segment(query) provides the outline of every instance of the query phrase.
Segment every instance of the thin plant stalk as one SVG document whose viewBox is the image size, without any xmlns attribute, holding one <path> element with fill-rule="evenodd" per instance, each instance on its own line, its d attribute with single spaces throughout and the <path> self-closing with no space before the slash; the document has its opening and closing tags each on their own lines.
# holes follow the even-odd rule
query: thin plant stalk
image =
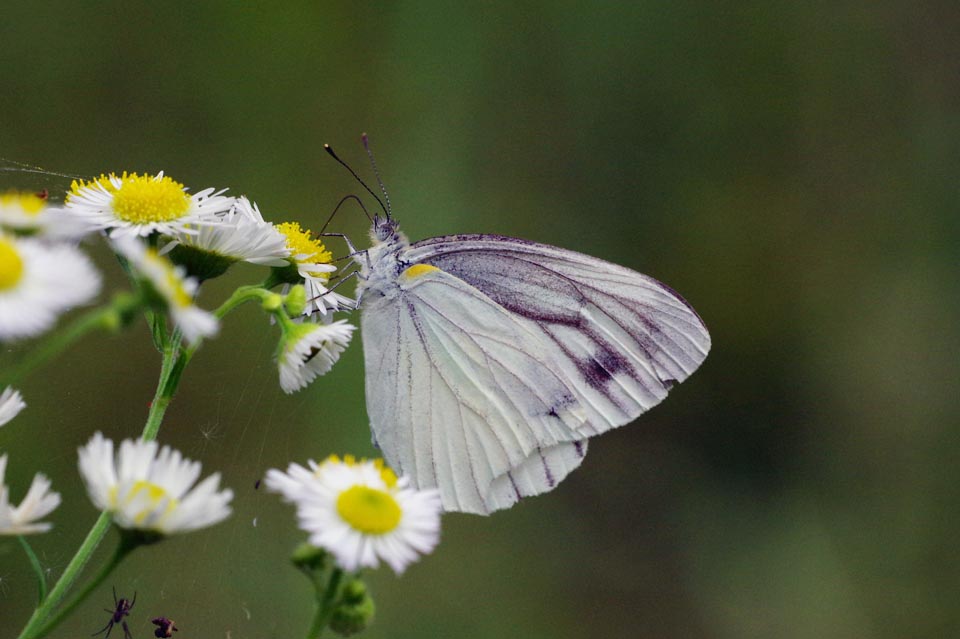
<svg viewBox="0 0 960 639">
<path fill-rule="evenodd" d="M 76 581 L 92 555 L 109 529 L 112 518 L 110 513 L 105 511 L 101 513 L 82 544 L 46 598 L 36 609 L 21 632 L 18 639 L 39 639 L 56 626 L 48 621 L 53 612 Z M 179 382 L 179 377 L 171 384 L 178 357 L 180 340 L 178 332 L 163 349 L 163 359 L 157 387 L 141 437 L 145 442 L 156 439 L 163 418 Z M 79 603 L 79 599 L 75 599 L 74 606 Z M 59 614 L 56 620 L 63 619 Z"/>
<path fill-rule="evenodd" d="M 323 588 L 320 583 L 315 584 L 317 591 L 317 610 L 313 621 L 307 635 L 307 639 L 318 639 L 328 625 L 339 600 L 340 583 L 344 574 L 342 569 L 335 567 L 329 579 Z"/>
<path fill-rule="evenodd" d="M 54 615 L 54 611 L 74 584 L 110 527 L 111 513 L 104 511 L 99 517 L 60 578 L 46 597 L 36 609 L 17 639 L 39 639 L 55 628 L 107 575 L 126 552 L 115 556 L 116 562 L 112 562 L 80 593 L 67 605 Z M 142 441 L 155 440 L 166 411 L 179 385 L 184 369 L 199 346 L 199 341 L 186 349 L 182 349 L 182 334 L 176 329 L 172 336 L 161 345 L 162 361 L 157 387 L 141 436 Z M 258 299 L 262 300 L 271 293 L 258 286 L 240 287 L 215 313 L 219 320 L 242 303 Z M 89 329 L 91 325 L 103 324 L 102 314 L 97 313 L 77 323 L 75 330 L 67 331 L 71 339 L 61 340 L 66 346 Z M 47 358 L 43 356 L 30 362 L 31 367 Z"/>
</svg>

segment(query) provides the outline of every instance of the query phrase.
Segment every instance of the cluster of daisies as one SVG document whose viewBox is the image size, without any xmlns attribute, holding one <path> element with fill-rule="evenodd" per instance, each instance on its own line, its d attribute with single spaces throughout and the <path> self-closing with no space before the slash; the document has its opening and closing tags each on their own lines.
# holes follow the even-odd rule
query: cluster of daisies
<svg viewBox="0 0 960 639">
<path fill-rule="evenodd" d="M 87 256 L 76 247 L 76 241 L 86 233 L 83 223 L 62 209 L 47 206 L 46 198 L 40 195 L 11 192 L 0 195 L 0 343 L 38 335 L 51 328 L 59 315 L 76 306 L 87 303 L 98 294 L 101 284 L 100 276 Z"/>
<path fill-rule="evenodd" d="M 354 327 L 343 320 L 334 321 L 332 311 L 353 309 L 353 301 L 328 287 L 335 269 L 331 255 L 320 239 L 294 222 L 273 224 L 265 220 L 256 204 L 245 197 L 233 197 L 209 187 L 191 195 L 182 184 L 161 173 L 156 175 L 112 174 L 73 183 L 62 206 L 51 206 L 43 194 L 12 192 L 0 195 L 0 343 L 38 336 L 51 328 L 61 314 L 92 301 L 101 290 L 101 276 L 78 245 L 85 236 L 99 235 L 105 238 L 136 282 L 142 304 L 167 315 L 189 344 L 217 334 L 219 318 L 195 302 L 201 283 L 224 273 L 233 263 L 246 262 L 271 268 L 264 290 L 281 285 L 285 294 L 294 286 L 304 286 L 305 297 L 292 322 L 278 322 L 283 334 L 277 359 L 282 389 L 289 393 L 304 387 L 331 368 L 352 337 Z M 289 305 L 274 308 L 273 313 L 286 315 Z"/>
<path fill-rule="evenodd" d="M 233 496 L 231 490 L 219 490 L 220 474 L 214 474 L 195 486 L 200 474 L 200 464 L 184 458 L 177 452 L 165 446 L 158 454 L 156 442 L 126 440 L 122 443 L 118 454 L 114 455 L 113 442 L 96 433 L 89 443 L 79 450 L 79 469 L 91 500 L 97 508 L 111 512 L 117 525 L 122 528 L 148 531 L 164 535 L 206 527 L 223 520 L 230 514 L 229 503 Z M 61 501 L 60 494 L 51 490 L 51 481 L 41 473 L 36 474 L 26 495 L 18 506 L 12 505 L 5 479 L 8 455 L 0 456 L 0 535 L 22 535 L 46 532 L 53 526 L 41 520 L 57 509 Z M 0 427 L 9 422 L 26 406 L 19 392 L 8 387 L 0 396 Z"/>
<path fill-rule="evenodd" d="M 256 204 L 211 188 L 191 194 L 183 185 L 164 175 L 122 174 L 74 182 L 61 207 L 52 205 L 43 194 L 12 192 L 0 195 L 0 344 L 38 336 L 52 328 L 62 314 L 93 301 L 101 291 L 101 276 L 80 247 L 86 237 L 103 237 L 132 279 L 138 306 L 168 318 L 187 344 L 194 345 L 218 332 L 220 318 L 196 304 L 201 283 L 225 272 L 233 264 L 243 261 L 271 269 L 263 285 L 252 288 L 283 333 L 277 355 L 280 386 L 290 394 L 331 369 L 350 341 L 355 327 L 333 317 L 336 311 L 353 309 L 353 301 L 330 289 L 333 257 L 319 239 L 293 222 L 267 223 Z M 297 507 L 298 521 L 313 545 L 330 553 L 345 571 L 386 563 L 399 573 L 420 555 L 431 551 L 438 541 L 441 506 L 437 491 L 417 491 L 378 461 L 331 457 L 320 463 L 268 471 L 267 486 Z M 221 488 L 218 472 L 200 482 L 201 465 L 156 442 L 125 440 L 116 451 L 113 442 L 98 433 L 79 451 L 79 470 L 93 505 L 110 513 L 118 527 L 164 536 L 210 526 L 229 517 L 233 491 Z M 20 504 L 13 506 L 5 480 L 7 454 L 0 456 L 0 536 L 46 532 L 52 525 L 43 521 L 62 501 L 46 476 L 37 474 Z M 19 392 L 7 387 L 0 395 L 0 427 L 13 419 L 26 405 Z M 270 291 L 282 286 L 282 295 Z"/>
<path fill-rule="evenodd" d="M 381 461 L 332 456 L 318 464 L 310 460 L 308 469 L 292 463 L 286 473 L 271 468 L 266 481 L 268 488 L 296 505 L 299 525 L 309 536 L 309 543 L 330 553 L 341 569 L 352 572 L 365 568 L 376 568 L 382 560 L 398 574 L 421 555 L 431 552 L 439 541 L 441 502 L 438 490 L 414 490 L 405 478 L 399 478 Z M 78 452 L 79 470 L 94 507 L 111 513 L 114 523 L 123 530 L 136 531 L 157 538 L 204 528 L 222 521 L 230 515 L 233 491 L 220 488 L 220 473 L 215 473 L 200 481 L 201 463 L 183 457 L 180 452 L 152 441 L 124 440 L 116 451 L 114 443 L 98 432 Z M 47 477 L 38 472 L 20 505 L 12 505 L 5 479 L 7 454 L 0 455 L 0 535 L 23 535 L 50 531 L 51 523 L 40 521 L 56 509 L 62 500 Z M 25 405 L 19 393 L 8 388 L 0 397 L 0 426 L 13 418 Z"/>
</svg>

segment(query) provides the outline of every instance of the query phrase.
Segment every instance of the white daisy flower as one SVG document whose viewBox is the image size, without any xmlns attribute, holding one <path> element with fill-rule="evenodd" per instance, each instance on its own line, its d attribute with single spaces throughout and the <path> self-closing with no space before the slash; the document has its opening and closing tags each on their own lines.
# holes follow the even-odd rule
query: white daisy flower
<svg viewBox="0 0 960 639">
<path fill-rule="evenodd" d="M 37 236 L 52 240 L 69 241 L 77 240 L 90 231 L 89 227 L 59 207 L 50 206 L 45 194 L 29 192 L 8 191 L 0 194 L 0 228 L 15 234 Z"/>
<path fill-rule="evenodd" d="M 181 245 L 195 255 L 184 255 L 182 249 L 174 259 L 187 264 L 190 271 L 202 276 L 203 271 L 213 269 L 211 277 L 221 274 L 232 263 L 241 261 L 270 266 L 286 266 L 291 252 L 286 243 L 286 237 L 271 224 L 263 220 L 258 208 L 245 197 L 240 197 L 229 212 L 217 218 L 213 223 L 173 234 L 171 242 L 163 248 L 161 255 Z M 198 268 L 189 268 L 194 263 Z"/>
<path fill-rule="evenodd" d="M 432 489 L 419 491 L 410 487 L 408 478 L 399 478 L 379 460 L 357 460 L 349 455 L 343 459 L 332 456 L 319 464 L 309 461 L 310 470 L 291 463 L 286 474 L 273 468 L 267 473 L 266 482 L 269 489 L 282 495 L 285 500 L 295 504 L 300 527 L 308 533 L 310 543 L 331 552 L 340 567 L 348 571 L 356 571 L 363 567 L 376 568 L 382 559 L 398 574 L 421 555 L 431 552 L 439 541 L 441 505 L 439 491 Z"/>
<path fill-rule="evenodd" d="M 291 323 L 285 327 L 279 354 L 277 358 L 279 370 L 281 388 L 287 393 L 292 393 L 306 386 L 315 378 L 328 372 L 338 360 L 340 355 L 349 343 L 355 327 L 343 320 L 326 324 L 319 324 L 311 322 Z"/>
<path fill-rule="evenodd" d="M 197 233 L 199 226 L 216 221 L 216 216 L 226 213 L 233 207 L 234 198 L 221 195 L 226 191 L 209 188 L 192 195 L 187 194 L 184 185 L 165 176 L 162 171 L 155 176 L 123 173 L 119 176 L 112 174 L 89 181 L 74 181 L 65 201 L 65 207 L 92 228 L 108 230 L 112 238 L 127 235 L 146 236 L 156 232 L 166 235 L 181 233 Z"/>
<path fill-rule="evenodd" d="M 113 244 L 118 253 L 125 257 L 137 272 L 148 281 L 152 288 L 167 306 L 172 317 L 188 342 L 193 342 L 202 337 L 210 337 L 218 333 L 219 325 L 214 315 L 196 306 L 193 301 L 199 285 L 195 279 L 187 276 L 183 267 L 176 267 L 167 259 L 159 255 L 155 249 L 145 246 L 140 240 L 127 236 L 114 240 Z"/>
<path fill-rule="evenodd" d="M 125 440 L 121 443 L 118 455 L 114 456 L 114 443 L 97 432 L 86 446 L 79 449 L 79 468 L 91 500 L 97 508 L 111 512 L 115 523 L 122 528 L 155 532 L 166 535 L 203 528 L 220 522 L 232 513 L 228 504 L 234 495 L 230 489 L 219 490 L 220 474 L 216 472 L 194 487 L 200 475 L 201 464 L 182 457 L 179 452 L 166 446 L 159 450 L 156 441 Z"/>
<path fill-rule="evenodd" d="M 286 238 L 287 246 L 291 252 L 290 260 L 302 279 L 306 290 L 308 303 L 305 311 L 307 315 L 317 312 L 325 315 L 328 311 L 348 306 L 352 308 L 352 300 L 329 290 L 327 286 L 331 274 L 338 269 L 331 263 L 332 255 L 326 248 L 320 239 L 311 237 L 311 231 L 302 229 L 297 222 L 285 222 L 275 226 Z"/>
<path fill-rule="evenodd" d="M 0 427 L 9 422 L 27 406 L 18 390 L 8 386 L 0 395 Z"/>
<path fill-rule="evenodd" d="M 90 260 L 75 247 L 63 244 L 50 245 L 33 238 L 18 238 L 0 232 L 0 341 L 34 336 L 50 328 L 59 314 L 72 307 L 89 302 L 100 291 L 101 279 Z"/>
<path fill-rule="evenodd" d="M 37 521 L 52 512 L 62 502 L 59 494 L 50 490 L 51 483 L 47 477 L 40 473 L 36 474 L 26 495 L 20 505 L 15 507 L 10 503 L 8 487 L 5 483 L 5 472 L 7 460 L 7 454 L 0 455 L 0 535 L 22 535 L 49 531 L 52 526 L 50 523 Z"/>
</svg>

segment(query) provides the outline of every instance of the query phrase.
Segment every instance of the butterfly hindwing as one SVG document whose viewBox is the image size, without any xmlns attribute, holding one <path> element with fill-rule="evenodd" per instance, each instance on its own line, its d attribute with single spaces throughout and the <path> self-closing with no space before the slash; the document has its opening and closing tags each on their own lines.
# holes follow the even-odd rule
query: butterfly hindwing
<svg viewBox="0 0 960 639">
<path fill-rule="evenodd" d="M 531 332 L 525 322 L 473 286 L 444 271 L 433 269 L 411 278 L 399 276 L 400 292 L 396 297 L 366 301 L 361 321 L 367 372 L 367 400 L 374 436 L 389 464 L 420 487 L 438 486 L 445 509 L 484 513 L 509 506 L 522 497 L 548 491 L 579 464 L 587 448 L 582 433 L 586 418 L 566 379 L 560 375 L 540 332 Z"/>
</svg>

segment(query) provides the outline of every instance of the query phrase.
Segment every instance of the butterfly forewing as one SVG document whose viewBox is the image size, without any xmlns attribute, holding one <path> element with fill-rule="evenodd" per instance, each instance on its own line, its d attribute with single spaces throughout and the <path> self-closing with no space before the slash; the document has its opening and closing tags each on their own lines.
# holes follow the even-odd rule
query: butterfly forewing
<svg viewBox="0 0 960 639">
<path fill-rule="evenodd" d="M 418 487 L 439 487 L 445 509 L 483 513 L 510 506 L 522 497 L 547 492 L 582 462 L 587 438 L 628 422 L 661 401 L 673 385 L 687 378 L 703 361 L 710 347 L 710 336 L 696 312 L 670 288 L 640 273 L 588 256 L 550 246 L 501 236 L 467 235 L 433 238 L 409 246 L 391 219 L 374 228 L 375 244 L 358 260 L 362 270 L 362 329 L 367 372 L 367 403 L 375 440 L 389 463 Z"/>
<path fill-rule="evenodd" d="M 696 312 L 670 288 L 652 278 L 622 267 L 582 254 L 524 240 L 488 235 L 464 235 L 433 238 L 412 245 L 403 255 L 405 261 L 432 265 L 472 285 L 512 314 L 541 340 L 541 348 L 577 397 L 587 418 L 578 433 L 588 437 L 628 422 L 663 400 L 672 385 L 687 378 L 705 358 L 711 344 L 708 332 Z"/>
</svg>

